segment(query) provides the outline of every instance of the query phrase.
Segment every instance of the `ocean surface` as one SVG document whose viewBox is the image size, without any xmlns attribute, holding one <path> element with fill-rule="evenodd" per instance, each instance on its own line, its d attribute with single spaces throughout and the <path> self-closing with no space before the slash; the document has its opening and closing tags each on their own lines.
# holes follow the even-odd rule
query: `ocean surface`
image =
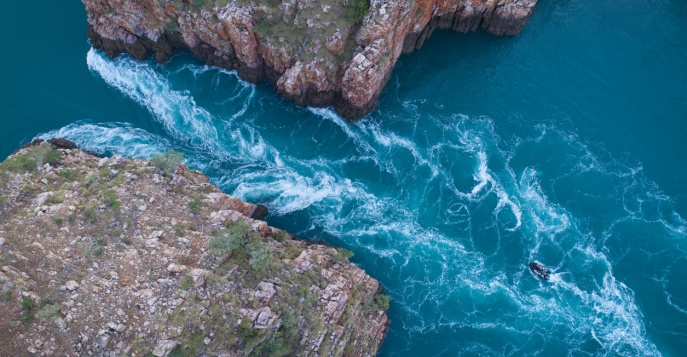
<svg viewBox="0 0 687 357">
<path fill-rule="evenodd" d="M 269 207 L 268 223 L 308 239 L 319 239 L 355 251 L 353 261 L 382 283 L 391 298 L 389 333 L 380 351 L 380 356 L 529 355 L 585 355 L 680 356 L 687 351 L 687 4 L 681 0 L 614 1 L 608 0 L 543 0 L 520 36 L 505 39 L 480 32 L 465 35 L 438 31 L 421 50 L 401 58 L 383 94 L 379 108 L 362 120 L 348 124 L 331 110 L 300 108 L 278 97 L 268 84 L 252 85 L 239 80 L 234 73 L 206 66 L 181 53 L 164 65 L 122 57 L 112 60 L 90 47 L 86 35 L 86 14 L 80 1 L 7 2 L 0 18 L 3 52 L 0 58 L 0 154 L 2 158 L 33 138 L 65 137 L 85 148 L 109 155 L 147 157 L 172 148 L 183 152 L 189 166 L 205 171 L 225 192 Z M 526 266 L 535 259 L 554 270 L 549 282 L 538 280 Z"/>
</svg>

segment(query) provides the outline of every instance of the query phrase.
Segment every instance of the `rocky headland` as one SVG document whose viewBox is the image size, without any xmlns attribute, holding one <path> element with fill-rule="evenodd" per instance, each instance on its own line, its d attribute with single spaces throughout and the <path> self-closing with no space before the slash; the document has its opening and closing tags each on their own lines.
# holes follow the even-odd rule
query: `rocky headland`
<svg viewBox="0 0 687 357">
<path fill-rule="evenodd" d="M 160 63 L 166 60 L 177 50 L 187 50 L 209 64 L 237 71 L 240 77 L 253 83 L 264 80 L 274 85 L 279 94 L 294 101 L 300 106 L 331 107 L 348 119 L 360 118 L 374 108 L 399 56 L 419 48 L 436 28 L 467 32 L 481 28 L 494 35 L 515 35 L 522 29 L 534 10 L 537 0 L 138 0 L 82 0 L 86 7 L 89 25 L 88 33 L 93 45 L 113 57 L 121 53 L 127 53 L 140 60 L 153 55 Z"/>
<path fill-rule="evenodd" d="M 48 142 L 34 141 L 0 164 L 0 342 L 0 356 L 40 355 L 157 356 L 287 356 L 374 356 L 386 332 L 388 297 L 380 292 L 380 284 L 348 261 L 349 252 L 318 244 L 308 244 L 258 219 L 267 210 L 221 193 L 203 174 L 179 164 L 180 156 L 171 152 L 148 161 L 118 157 L 105 158 L 80 150 L 67 140 L 52 140 Z"/>
</svg>

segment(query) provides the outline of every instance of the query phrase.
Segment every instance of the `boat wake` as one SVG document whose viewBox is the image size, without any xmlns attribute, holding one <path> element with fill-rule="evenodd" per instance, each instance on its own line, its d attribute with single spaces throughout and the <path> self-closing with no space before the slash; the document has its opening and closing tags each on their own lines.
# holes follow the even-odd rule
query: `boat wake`
<svg viewBox="0 0 687 357">
<path fill-rule="evenodd" d="M 269 221 L 305 238 L 320 237 L 356 252 L 355 261 L 381 282 L 392 297 L 391 328 L 381 354 L 421 354 L 428 341 L 440 338 L 448 353 L 477 353 L 487 355 L 520 354 L 579 354 L 660 355 L 645 325 L 646 296 L 636 296 L 632 288 L 648 280 L 633 280 L 632 273 L 617 274 L 626 257 L 641 254 L 630 247 L 638 244 L 648 255 L 637 260 L 673 258 L 684 263 L 686 223 L 673 209 L 671 199 L 644 177 L 640 165 L 613 158 L 605 151 L 552 124 L 535 126 L 532 131 L 504 139 L 499 136 L 492 120 L 485 117 L 416 115 L 429 103 L 415 102 L 405 114 L 377 114 L 350 125 L 328 109 L 286 109 L 277 101 L 258 101 L 255 87 L 237 79 L 231 73 L 179 60 L 162 66 L 134 61 L 124 56 L 112 61 L 94 49 L 87 56 L 88 67 L 111 87 L 146 108 L 159 131 L 155 133 L 123 123 L 78 123 L 41 135 L 42 138 L 64 136 L 89 150 L 144 158 L 172 147 L 185 153 L 189 165 L 206 171 L 213 181 L 230 194 L 270 207 Z M 687 303 L 680 277 L 687 265 L 675 263 L 649 274 L 666 308 L 684 314 Z M 279 121 L 272 112 L 298 110 L 303 119 L 296 123 Z M 536 260 L 549 267 L 543 281 L 529 273 L 528 264 Z M 207 87 L 232 95 L 206 94 Z M 650 232 L 656 245 L 643 239 L 642 234 Z"/>
</svg>

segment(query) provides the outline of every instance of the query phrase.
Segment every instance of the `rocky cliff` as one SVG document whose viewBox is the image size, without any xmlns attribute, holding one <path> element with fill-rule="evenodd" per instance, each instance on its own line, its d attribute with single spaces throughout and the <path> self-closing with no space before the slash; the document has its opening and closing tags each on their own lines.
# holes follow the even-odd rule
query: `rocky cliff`
<svg viewBox="0 0 687 357">
<path fill-rule="evenodd" d="M 178 49 L 187 49 L 209 64 L 236 70 L 241 77 L 251 82 L 265 80 L 273 84 L 282 96 L 292 99 L 298 104 L 319 107 L 332 106 L 342 115 L 351 119 L 363 116 L 373 108 L 400 54 L 418 49 L 436 28 L 467 32 L 480 28 L 497 35 L 516 35 L 532 14 L 538 0 L 84 0 L 88 14 L 89 36 L 94 46 L 113 56 L 126 52 L 141 60 L 153 54 L 158 61 L 163 62 Z"/>
<path fill-rule="evenodd" d="M 55 140 L 24 147 L 0 165 L 0 356 L 42 355 L 157 356 L 244 356 L 330 356 L 373 356 L 386 332 L 388 297 L 380 293 L 378 282 L 347 261 L 348 252 L 317 244 L 309 245 L 252 217 L 264 214 L 266 210 L 221 193 L 204 175 L 178 164 L 178 157 L 172 153 L 144 161 L 118 157 L 101 158 L 80 150 L 67 141 Z"/>
</svg>

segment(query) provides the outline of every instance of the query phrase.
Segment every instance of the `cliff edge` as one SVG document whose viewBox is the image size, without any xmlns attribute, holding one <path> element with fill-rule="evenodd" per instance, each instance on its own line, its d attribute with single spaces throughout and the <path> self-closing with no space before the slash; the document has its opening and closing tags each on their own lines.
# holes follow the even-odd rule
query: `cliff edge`
<svg viewBox="0 0 687 357">
<path fill-rule="evenodd" d="M 467 32 L 481 28 L 495 35 L 515 35 L 522 29 L 534 10 L 538 0 L 138 0 L 82 0 L 86 6 L 91 43 L 113 57 L 125 51 L 140 60 L 153 55 L 162 63 L 178 49 L 188 50 L 209 64 L 237 71 L 240 77 L 254 83 L 264 79 L 274 85 L 279 94 L 303 106 L 325 107 L 332 106 L 343 116 L 350 119 L 362 117 L 376 106 L 378 98 L 400 55 L 418 49 L 436 28 Z"/>
<path fill-rule="evenodd" d="M 254 218 L 265 213 L 264 207 L 249 204 L 220 192 L 203 174 L 178 164 L 179 158 L 172 152 L 147 161 L 117 157 L 101 158 L 77 148 L 67 140 L 36 141 L 0 163 L 0 317 L 0 355 L 199 356 L 287 356 L 374 356 L 386 332 L 388 297 L 382 294 L 378 282 L 349 262 L 347 251 L 301 241 Z"/>
</svg>

